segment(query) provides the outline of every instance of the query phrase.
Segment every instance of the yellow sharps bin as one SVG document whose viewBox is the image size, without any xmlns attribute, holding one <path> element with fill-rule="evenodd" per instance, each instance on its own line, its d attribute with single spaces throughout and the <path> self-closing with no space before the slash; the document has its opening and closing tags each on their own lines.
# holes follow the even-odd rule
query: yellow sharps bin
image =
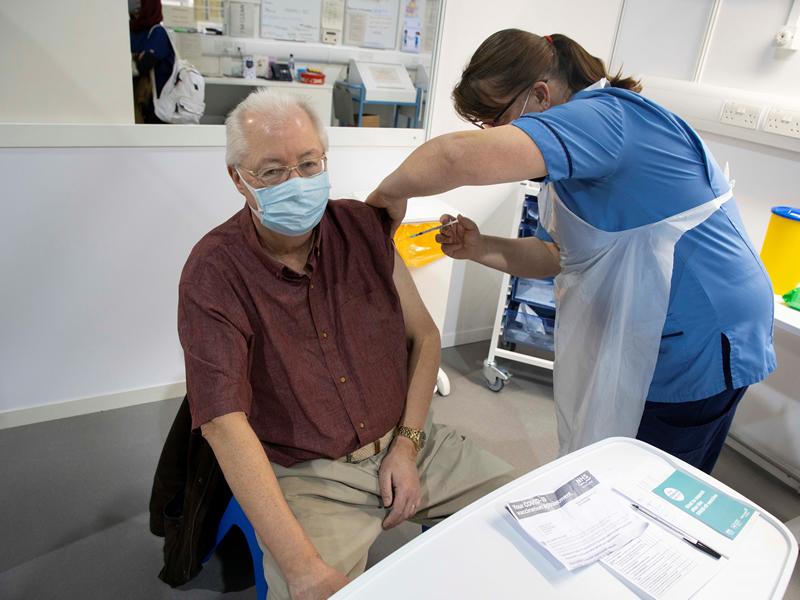
<svg viewBox="0 0 800 600">
<path fill-rule="evenodd" d="M 773 208 L 766 235 L 762 248 L 761 257 L 769 274 L 775 294 L 782 295 L 795 288 L 800 282 L 800 209 L 784 206 Z"/>
</svg>

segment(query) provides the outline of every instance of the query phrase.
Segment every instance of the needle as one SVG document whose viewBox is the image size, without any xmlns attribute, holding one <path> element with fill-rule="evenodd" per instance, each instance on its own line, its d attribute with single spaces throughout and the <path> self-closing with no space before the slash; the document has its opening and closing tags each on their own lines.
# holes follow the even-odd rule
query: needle
<svg viewBox="0 0 800 600">
<path fill-rule="evenodd" d="M 447 227 L 458 223 L 458 218 L 444 224 L 424 230 L 420 232 L 408 236 L 408 239 L 417 237 L 422 235 L 428 233 L 435 231 L 440 230 L 445 227 Z"/>
</svg>

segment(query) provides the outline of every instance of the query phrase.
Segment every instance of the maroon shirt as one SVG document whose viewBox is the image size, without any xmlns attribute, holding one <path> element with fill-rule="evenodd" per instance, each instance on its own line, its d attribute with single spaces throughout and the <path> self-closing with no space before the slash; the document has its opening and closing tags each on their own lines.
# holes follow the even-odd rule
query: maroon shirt
<svg viewBox="0 0 800 600">
<path fill-rule="evenodd" d="M 248 206 L 205 236 L 193 249 L 182 273 L 179 289 L 178 329 L 185 356 L 187 386 L 193 429 L 228 412 L 244 411 L 271 460 L 285 466 L 316 458 L 338 458 L 377 439 L 399 423 L 405 405 L 407 388 L 407 353 L 404 322 L 399 297 L 393 281 L 394 249 L 378 211 L 356 200 L 331 201 L 317 230 L 305 274 L 299 274 L 269 257 L 261 247 Z"/>
</svg>

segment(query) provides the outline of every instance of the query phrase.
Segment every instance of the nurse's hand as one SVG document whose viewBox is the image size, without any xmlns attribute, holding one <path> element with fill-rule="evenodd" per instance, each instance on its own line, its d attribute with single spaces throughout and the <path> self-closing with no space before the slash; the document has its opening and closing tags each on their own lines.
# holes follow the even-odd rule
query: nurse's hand
<svg viewBox="0 0 800 600">
<path fill-rule="evenodd" d="M 367 204 L 383 209 L 387 214 L 391 221 L 391 235 L 393 236 L 405 217 L 407 206 L 407 198 L 398 198 L 390 196 L 383 192 L 380 187 L 371 193 L 366 200 Z"/>
<path fill-rule="evenodd" d="M 456 259 L 476 260 L 483 253 L 483 238 L 475 222 L 462 215 L 458 215 L 458 224 L 442 228 L 435 238 L 436 242 L 441 244 L 441 248 L 446 255 Z M 440 223 L 445 224 L 453 221 L 455 217 L 445 214 L 440 219 Z"/>
</svg>

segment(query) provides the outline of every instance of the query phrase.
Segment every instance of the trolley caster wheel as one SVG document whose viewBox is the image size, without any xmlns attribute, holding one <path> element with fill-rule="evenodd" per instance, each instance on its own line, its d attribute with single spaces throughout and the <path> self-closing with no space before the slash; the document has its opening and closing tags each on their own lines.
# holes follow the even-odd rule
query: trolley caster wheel
<svg viewBox="0 0 800 600">
<path fill-rule="evenodd" d="M 487 383 L 487 387 L 494 392 L 498 392 L 503 389 L 506 382 L 511 376 L 509 372 L 505 369 L 496 365 L 496 363 L 488 361 L 488 359 L 484 361 L 483 368 L 483 376 Z"/>
<path fill-rule="evenodd" d="M 498 378 L 491 382 L 487 382 L 487 386 L 491 391 L 496 392 L 500 392 L 504 388 L 506 381 L 500 378 Z"/>
</svg>

